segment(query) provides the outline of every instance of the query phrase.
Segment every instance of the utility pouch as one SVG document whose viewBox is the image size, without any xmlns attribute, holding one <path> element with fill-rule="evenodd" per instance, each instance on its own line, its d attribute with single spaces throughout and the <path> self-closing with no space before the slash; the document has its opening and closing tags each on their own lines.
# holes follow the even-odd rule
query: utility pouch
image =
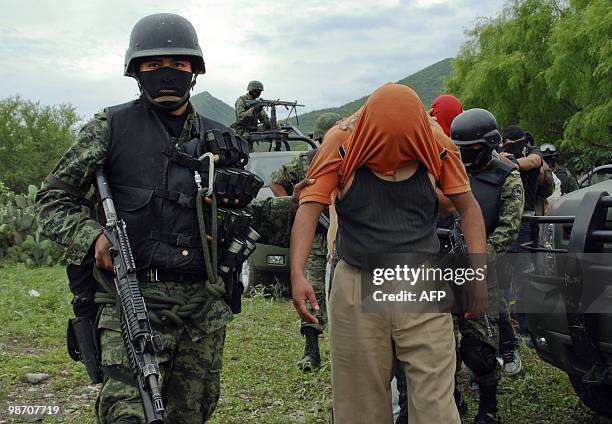
<svg viewBox="0 0 612 424">
<path fill-rule="evenodd" d="M 99 359 L 100 353 L 97 341 L 96 321 L 86 317 L 80 317 L 68 320 L 67 335 L 67 347 L 69 356 L 75 361 L 79 361 L 83 362 L 93 384 L 102 383 L 102 378 Z"/>
<path fill-rule="evenodd" d="M 248 162 L 249 154 L 248 142 L 242 138 L 235 135 L 230 131 L 216 130 L 207 130 L 204 135 L 206 151 L 213 153 L 215 160 L 215 164 L 220 167 L 233 165 L 244 166 Z"/>
<path fill-rule="evenodd" d="M 253 223 L 254 219 L 253 215 L 248 211 L 243 209 L 231 209 L 220 207 L 218 209 L 218 243 L 222 246 L 229 246 L 233 238 L 238 237 L 246 237 L 250 232 L 250 225 Z"/>
<path fill-rule="evenodd" d="M 233 272 L 233 273 L 222 276 L 225 284 L 225 290 L 224 299 L 227 304 L 230 308 L 233 314 L 239 314 L 241 311 L 241 305 L 242 295 L 244 291 L 244 286 L 242 282 L 239 277 L 239 272 Z"/>
<path fill-rule="evenodd" d="M 227 168 L 223 169 L 215 169 L 215 176 L 213 189 L 217 196 L 220 206 L 224 206 L 236 208 L 242 208 L 249 204 L 257 195 L 264 184 L 263 180 L 256 175 L 243 169 L 233 168 Z"/>
<path fill-rule="evenodd" d="M 220 259 L 218 269 L 221 276 L 225 279 L 235 273 L 240 272 L 242 265 L 255 249 L 255 244 L 260 235 L 254 229 L 250 228 L 247 237 L 233 238 L 229 245 L 223 252 Z"/>
</svg>

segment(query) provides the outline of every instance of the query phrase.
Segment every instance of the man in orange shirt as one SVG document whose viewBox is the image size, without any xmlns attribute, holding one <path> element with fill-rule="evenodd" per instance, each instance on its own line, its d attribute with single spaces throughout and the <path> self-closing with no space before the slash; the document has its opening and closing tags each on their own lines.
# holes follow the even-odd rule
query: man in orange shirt
<svg viewBox="0 0 612 424">
<path fill-rule="evenodd" d="M 362 314 L 360 309 L 361 273 L 365 266 L 363 259 L 373 247 L 381 252 L 419 252 L 435 254 L 439 249 L 435 228 L 438 205 L 435 181 L 462 215 L 466 239 L 471 253 L 485 253 L 484 226 L 480 209 L 470 191 L 468 180 L 457 149 L 444 134 L 441 128 L 430 121 L 418 96 L 408 87 L 388 83 L 371 95 L 351 130 L 351 120 L 330 130 L 307 175 L 316 182 L 302 192 L 291 241 L 292 282 L 294 305 L 303 319 L 316 323 L 316 318 L 307 310 L 306 299 L 316 311 L 318 307 L 311 285 L 304 276 L 304 267 L 319 215 L 326 206 L 335 202 L 339 224 L 337 251 L 340 260 L 335 271 L 330 297 L 330 332 L 334 418 L 336 423 L 391 422 L 390 382 L 393 372 L 393 353 L 403 363 L 410 388 L 410 423 L 458 424 L 460 420 L 453 398 L 455 359 L 455 343 L 450 315 L 441 313 L 398 314 L 394 315 Z M 468 311 L 481 311 L 486 303 L 486 282 L 476 284 L 476 293 L 468 302 Z"/>
</svg>

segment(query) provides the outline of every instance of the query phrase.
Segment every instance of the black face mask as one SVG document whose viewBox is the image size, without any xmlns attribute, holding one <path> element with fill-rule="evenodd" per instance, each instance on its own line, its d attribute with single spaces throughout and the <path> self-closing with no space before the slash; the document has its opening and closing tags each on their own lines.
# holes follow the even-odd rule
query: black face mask
<svg viewBox="0 0 612 424">
<path fill-rule="evenodd" d="M 556 157 L 552 156 L 546 156 L 543 158 L 550 168 L 554 168 L 556 164 Z"/>
<path fill-rule="evenodd" d="M 192 79 L 193 75 L 191 72 L 187 72 L 168 67 L 163 67 L 152 71 L 142 72 L 138 73 L 138 79 L 144 99 L 154 107 L 160 109 L 168 111 L 173 111 L 179 108 L 189 100 L 190 90 L 193 85 Z"/>
<path fill-rule="evenodd" d="M 527 146 L 527 142 L 525 140 L 521 140 L 514 143 L 508 144 L 507 145 L 503 147 L 503 151 L 511 154 L 517 158 L 521 158 L 525 156 L 524 154 L 524 150 Z"/>
<path fill-rule="evenodd" d="M 492 153 L 492 148 L 484 147 L 480 149 L 476 149 L 460 148 L 461 158 L 466 168 L 466 170 L 471 171 L 478 170 L 484 167 L 491 161 Z"/>
</svg>

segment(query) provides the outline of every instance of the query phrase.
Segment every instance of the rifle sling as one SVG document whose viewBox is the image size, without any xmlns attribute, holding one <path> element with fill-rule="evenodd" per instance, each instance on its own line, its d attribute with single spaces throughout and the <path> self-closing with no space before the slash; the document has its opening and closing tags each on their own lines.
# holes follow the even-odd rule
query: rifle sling
<svg viewBox="0 0 612 424">
<path fill-rule="evenodd" d="M 51 188 L 55 188 L 59 189 L 72 196 L 78 199 L 79 203 L 83 204 L 87 204 L 88 202 L 87 198 L 79 191 L 77 187 L 71 185 L 63 181 L 56 176 L 51 173 L 46 179 L 47 183 L 49 184 Z"/>
</svg>

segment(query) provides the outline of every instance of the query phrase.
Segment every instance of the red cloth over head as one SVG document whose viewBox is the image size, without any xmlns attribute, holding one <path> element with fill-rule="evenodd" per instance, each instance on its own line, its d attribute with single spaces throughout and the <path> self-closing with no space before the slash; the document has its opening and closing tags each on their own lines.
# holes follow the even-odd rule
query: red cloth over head
<svg viewBox="0 0 612 424">
<path fill-rule="evenodd" d="M 446 135 L 450 137 L 451 127 L 452 122 L 456 116 L 463 112 L 463 108 L 461 102 L 455 97 L 451 95 L 440 95 L 432 103 L 431 115 L 434 117 L 443 130 Z"/>
</svg>

